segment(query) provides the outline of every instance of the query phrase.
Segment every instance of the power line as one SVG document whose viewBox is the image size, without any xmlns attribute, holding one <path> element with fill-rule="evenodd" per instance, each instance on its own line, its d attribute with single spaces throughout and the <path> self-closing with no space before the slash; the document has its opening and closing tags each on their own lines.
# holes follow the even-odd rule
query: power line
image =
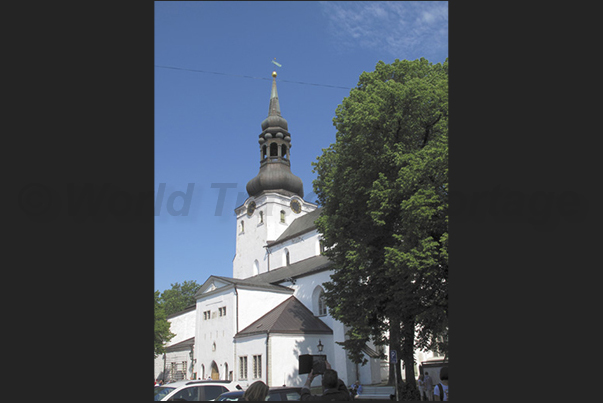
<svg viewBox="0 0 603 403">
<path fill-rule="evenodd" d="M 236 77 L 254 79 L 266 80 L 271 81 L 271 78 L 249 76 L 247 75 L 240 75 L 209 71 L 176 67 L 170 66 L 165 66 L 155 65 L 155 67 L 169 69 L 180 70 L 201 73 L 220 75 Z M 284 80 L 278 79 L 277 81 L 304 85 L 308 85 L 326 87 L 351 90 L 353 88 L 338 86 L 324 84 L 310 83 L 295 81 Z"/>
</svg>

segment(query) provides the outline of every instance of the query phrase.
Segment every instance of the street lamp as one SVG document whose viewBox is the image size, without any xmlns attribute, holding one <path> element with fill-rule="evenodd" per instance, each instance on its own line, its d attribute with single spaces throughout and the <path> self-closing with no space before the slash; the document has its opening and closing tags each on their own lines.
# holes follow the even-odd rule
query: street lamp
<svg viewBox="0 0 603 403">
<path fill-rule="evenodd" d="M 322 344 L 320 339 L 319 338 L 319 343 L 317 347 L 319 352 L 322 352 L 324 347 Z"/>
</svg>

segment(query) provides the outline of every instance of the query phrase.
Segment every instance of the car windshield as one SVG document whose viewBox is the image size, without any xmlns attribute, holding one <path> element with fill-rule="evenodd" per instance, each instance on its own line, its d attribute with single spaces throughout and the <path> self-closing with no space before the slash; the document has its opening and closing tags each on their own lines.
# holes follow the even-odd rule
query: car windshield
<svg viewBox="0 0 603 403">
<path fill-rule="evenodd" d="M 215 400 L 219 401 L 236 401 L 240 400 L 243 394 L 243 392 L 226 392 L 221 395 Z"/>
<path fill-rule="evenodd" d="M 161 386 L 159 387 L 155 387 L 154 390 L 154 401 L 159 401 L 168 394 L 176 388 L 172 387 L 169 387 Z"/>
</svg>

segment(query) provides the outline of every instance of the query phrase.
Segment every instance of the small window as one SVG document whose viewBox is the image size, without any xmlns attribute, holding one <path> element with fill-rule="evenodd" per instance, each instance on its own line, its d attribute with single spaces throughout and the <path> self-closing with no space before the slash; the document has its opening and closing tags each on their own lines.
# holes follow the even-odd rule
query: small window
<svg viewBox="0 0 603 403">
<path fill-rule="evenodd" d="M 243 356 L 239 357 L 239 380 L 246 380 L 247 378 L 247 356 Z"/>
<path fill-rule="evenodd" d="M 261 355 L 254 355 L 253 358 L 253 378 L 256 379 L 261 378 L 262 374 L 261 367 Z"/>
<path fill-rule="evenodd" d="M 282 210 L 280 212 L 280 219 L 281 223 L 285 223 L 285 212 L 286 211 Z"/>
<path fill-rule="evenodd" d="M 290 265 L 290 254 L 288 250 L 287 249 L 285 256 L 286 260 L 286 264 L 287 266 Z"/>
<path fill-rule="evenodd" d="M 243 233 L 244 233 L 244 220 L 242 220 L 240 224 L 240 232 Z"/>
<path fill-rule="evenodd" d="M 261 210 L 259 213 L 260 220 L 260 224 L 263 224 L 263 213 Z"/>
</svg>

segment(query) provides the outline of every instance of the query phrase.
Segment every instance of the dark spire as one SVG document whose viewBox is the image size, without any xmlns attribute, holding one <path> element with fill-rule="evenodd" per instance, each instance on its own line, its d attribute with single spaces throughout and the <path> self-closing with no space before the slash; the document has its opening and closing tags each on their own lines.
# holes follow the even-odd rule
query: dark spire
<svg viewBox="0 0 603 403">
<path fill-rule="evenodd" d="M 303 184 L 300 178 L 290 172 L 290 160 L 291 136 L 288 130 L 288 123 L 281 115 L 276 83 L 276 72 L 272 72 L 273 77 L 268 116 L 261 124 L 262 132 L 259 137 L 261 159 L 260 164 L 260 170 L 257 176 L 249 181 L 246 188 L 250 197 L 265 191 L 271 191 L 296 194 L 303 198 Z"/>
</svg>

